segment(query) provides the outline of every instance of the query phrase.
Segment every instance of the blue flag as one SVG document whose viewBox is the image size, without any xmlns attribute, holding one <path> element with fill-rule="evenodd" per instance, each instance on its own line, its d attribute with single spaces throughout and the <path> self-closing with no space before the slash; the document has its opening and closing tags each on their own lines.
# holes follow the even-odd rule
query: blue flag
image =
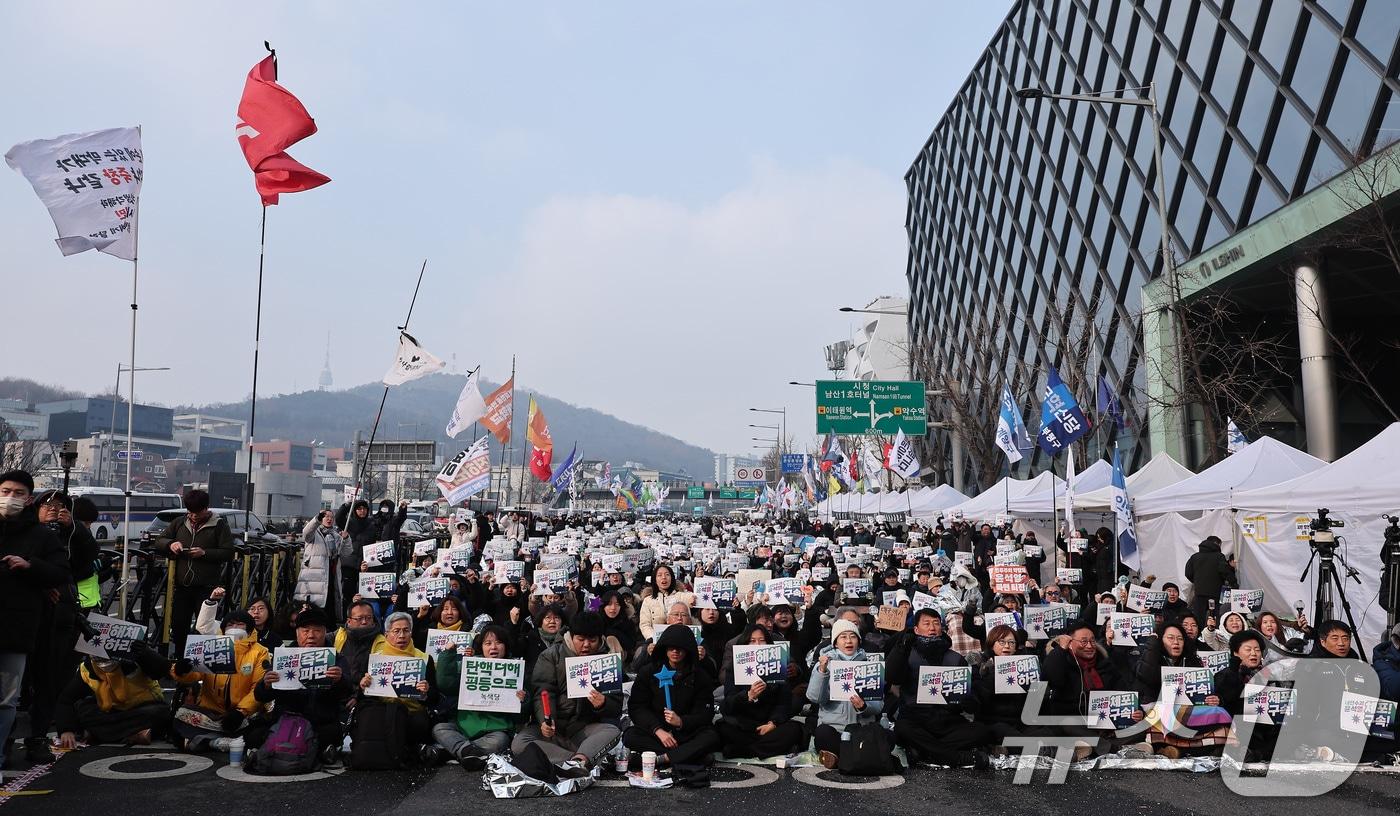
<svg viewBox="0 0 1400 816">
<path fill-rule="evenodd" d="M 576 442 L 569 455 L 551 477 L 550 483 L 556 491 L 562 493 L 568 490 L 573 479 L 574 473 L 573 469 L 575 457 L 577 452 Z"/>
<path fill-rule="evenodd" d="M 1007 385 L 1003 389 L 995 443 L 1006 455 L 1009 463 L 1014 464 L 1023 458 L 1021 451 L 1030 449 L 1032 444 L 1017 405 Z"/>
<path fill-rule="evenodd" d="M 1113 509 L 1118 525 L 1119 560 L 1131 569 L 1141 572 L 1141 562 L 1138 550 L 1134 518 L 1127 491 L 1118 448 L 1114 447 L 1111 484 Z"/>
<path fill-rule="evenodd" d="M 1126 428 L 1126 422 L 1122 410 L 1121 402 L 1104 375 L 1100 374 L 1098 378 L 1096 405 L 1096 411 L 1101 415 L 1108 415 L 1120 430 Z"/>
<path fill-rule="evenodd" d="M 1056 368 L 1051 366 L 1048 373 L 1046 390 L 1041 409 L 1041 428 L 1039 434 L 1039 447 L 1053 458 L 1065 447 L 1085 435 L 1090 427 L 1082 410 L 1062 380 Z"/>
</svg>

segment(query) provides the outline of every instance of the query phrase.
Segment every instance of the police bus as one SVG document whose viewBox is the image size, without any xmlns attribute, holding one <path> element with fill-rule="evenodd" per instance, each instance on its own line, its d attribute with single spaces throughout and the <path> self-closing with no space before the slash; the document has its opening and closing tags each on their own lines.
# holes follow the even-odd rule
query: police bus
<svg viewBox="0 0 1400 816">
<path fill-rule="evenodd" d="M 125 539 L 128 533 L 125 527 L 125 500 L 123 491 L 117 488 L 99 487 L 77 487 L 72 490 L 73 497 L 86 497 L 96 505 L 98 517 L 90 526 L 93 536 L 100 542 L 116 539 Z M 167 493 L 134 493 L 131 497 L 130 533 L 136 537 L 154 520 L 160 511 L 183 508 L 181 496 Z"/>
</svg>

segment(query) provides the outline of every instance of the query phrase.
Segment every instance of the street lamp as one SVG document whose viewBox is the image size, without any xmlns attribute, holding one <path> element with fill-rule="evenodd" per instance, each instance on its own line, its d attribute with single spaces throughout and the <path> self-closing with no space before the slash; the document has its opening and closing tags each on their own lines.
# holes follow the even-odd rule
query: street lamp
<svg viewBox="0 0 1400 816">
<path fill-rule="evenodd" d="M 169 371 L 169 367 L 138 367 L 134 369 L 120 362 L 116 374 L 113 392 L 111 413 L 108 429 L 108 443 L 114 448 L 115 420 L 116 407 L 120 390 L 120 373 L 135 371 L 139 372 L 146 371 Z M 107 465 L 106 446 L 104 446 L 101 452 L 100 462 L 98 472 L 103 473 Z M 105 479 L 108 487 L 112 487 L 113 478 Z"/>
<path fill-rule="evenodd" d="M 1050 93 L 1038 88 L 1021 88 L 1014 93 L 1017 98 L 1028 101 L 1044 99 L 1086 102 L 1092 104 L 1118 105 L 1149 108 L 1152 124 L 1155 174 L 1157 178 L 1157 208 L 1160 224 L 1160 249 L 1163 267 L 1173 301 L 1180 298 L 1176 268 L 1170 246 L 1170 242 L 1165 179 L 1162 154 L 1162 128 L 1160 114 L 1156 101 L 1155 81 L 1144 86 L 1075 94 L 1062 94 Z M 1180 377 L 1181 350 L 1180 331 L 1174 318 L 1171 325 L 1174 360 L 1169 369 L 1174 380 Z M 1147 90 L 1146 97 L 1128 98 L 1107 95 L 1127 91 L 1140 91 Z M 1165 304 L 1160 308 L 1164 315 L 1169 307 Z"/>
<path fill-rule="evenodd" d="M 797 386 L 811 387 L 815 388 L 816 384 L 813 382 L 789 381 L 788 385 Z"/>
<path fill-rule="evenodd" d="M 138 371 L 168 371 L 170 367 L 151 367 L 127 366 L 119 363 L 117 370 L 112 399 L 112 412 L 109 422 L 108 439 L 114 444 L 114 431 L 116 402 L 120 393 L 120 374 L 124 371 L 132 373 L 128 399 L 127 462 L 123 517 L 121 587 L 119 603 L 120 615 L 124 619 L 127 609 L 130 568 L 129 554 L 130 550 L 131 518 L 131 452 L 134 427 L 134 373 Z M 132 361 L 134 364 L 134 333 Z M 103 455 L 103 466 L 107 464 Z"/>
<path fill-rule="evenodd" d="M 839 312 L 848 313 L 861 313 L 883 315 L 907 316 L 909 310 L 897 310 L 899 311 L 863 309 L 846 306 L 837 308 Z"/>
<path fill-rule="evenodd" d="M 786 437 L 786 407 L 779 409 L 767 409 L 750 407 L 748 411 L 753 412 L 778 414 L 782 417 L 780 425 L 776 430 L 779 430 L 778 451 L 778 473 L 779 479 L 776 481 L 781 481 L 781 468 L 782 456 L 785 452 L 784 448 Z"/>
</svg>

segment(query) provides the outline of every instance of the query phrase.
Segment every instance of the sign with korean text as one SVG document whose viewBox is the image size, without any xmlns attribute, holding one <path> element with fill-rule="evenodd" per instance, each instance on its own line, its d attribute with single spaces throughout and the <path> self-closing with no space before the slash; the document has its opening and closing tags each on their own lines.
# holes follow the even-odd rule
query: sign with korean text
<svg viewBox="0 0 1400 816">
<path fill-rule="evenodd" d="M 274 648 L 272 671 L 279 675 L 279 679 L 273 684 L 274 688 L 282 690 L 296 690 L 328 687 L 332 683 L 327 677 L 327 670 L 336 664 L 337 653 L 334 649 L 322 647 L 279 647 Z"/>
<path fill-rule="evenodd" d="M 1242 702 L 1242 716 L 1245 721 L 1273 725 L 1280 725 L 1286 717 L 1294 715 L 1296 706 L 1296 690 L 1291 688 L 1250 684 L 1245 687 Z"/>
<path fill-rule="evenodd" d="M 1189 702 L 1194 705 L 1204 705 L 1206 697 L 1214 693 L 1213 673 L 1209 669 L 1202 667 L 1180 667 L 1162 666 L 1160 676 L 1162 686 L 1175 689 L 1176 698 L 1179 703 Z"/>
<path fill-rule="evenodd" d="M 466 629 L 460 630 L 445 630 L 433 628 L 428 630 L 424 652 L 435 661 L 448 645 L 455 645 L 458 654 L 465 657 L 469 651 L 474 632 Z"/>
<path fill-rule="evenodd" d="M 370 567 L 376 567 L 395 564 L 395 541 L 382 541 L 366 545 L 363 549 L 364 565 Z"/>
<path fill-rule="evenodd" d="M 233 674 L 236 669 L 234 654 L 234 638 L 220 635 L 198 635 L 190 634 L 186 643 L 184 657 L 192 662 L 195 671 L 213 674 Z"/>
<path fill-rule="evenodd" d="M 1018 565 L 995 565 L 988 568 L 989 576 L 993 592 L 1001 594 L 1026 594 L 1027 572 L 1024 566 Z"/>
<path fill-rule="evenodd" d="M 443 601 L 450 591 L 450 581 L 446 578 L 429 578 L 414 582 L 410 586 L 408 607 L 415 610 L 423 606 L 434 606 Z"/>
<path fill-rule="evenodd" d="M 1107 691 L 1089 691 L 1088 698 L 1088 713 L 1086 725 L 1090 728 L 1118 730 L 1132 727 L 1134 722 L 1133 713 L 1139 709 L 1137 692 Z"/>
<path fill-rule="evenodd" d="M 524 689 L 525 670 L 523 659 L 495 659 L 476 657 L 470 657 L 462 659 L 458 693 L 458 706 L 459 710 L 484 711 L 518 715 L 521 709 L 521 701 L 517 693 Z"/>
<path fill-rule="evenodd" d="M 1025 694 L 1031 684 L 1040 679 L 1038 658 L 1034 655 L 994 656 L 994 692 L 998 694 Z"/>
<path fill-rule="evenodd" d="M 1150 614 L 1140 614 L 1114 612 L 1110 614 L 1108 624 L 1113 634 L 1112 645 L 1117 646 L 1132 646 L 1139 645 L 1138 639 L 1147 637 L 1153 633 L 1155 626 L 1154 616 Z"/>
<path fill-rule="evenodd" d="M 94 613 L 88 615 L 88 622 L 98 631 L 98 637 L 92 641 L 81 635 L 74 649 L 78 652 L 106 659 L 130 658 L 133 644 L 145 639 L 147 631 L 145 626 Z"/>
<path fill-rule="evenodd" d="M 396 575 L 392 573 L 361 572 L 358 576 L 358 594 L 364 599 L 387 599 L 395 592 L 396 580 Z"/>
<path fill-rule="evenodd" d="M 916 695 L 916 704 L 958 705 L 965 700 L 971 689 L 971 666 L 934 666 L 924 665 L 919 668 L 918 685 Z"/>
<path fill-rule="evenodd" d="M 732 609 L 737 595 L 737 582 L 733 579 L 710 577 L 697 578 L 695 585 L 696 603 L 697 608 Z"/>
<path fill-rule="evenodd" d="M 733 661 L 732 670 L 735 686 L 749 686 L 759 679 L 769 683 L 780 682 L 786 678 L 787 665 L 783 648 L 779 644 L 759 645 L 740 645 L 736 644 L 733 649 Z"/>
<path fill-rule="evenodd" d="M 828 699 L 833 702 L 847 702 L 852 695 L 859 695 L 863 700 L 874 701 L 882 699 L 884 695 L 885 665 L 882 661 L 855 661 L 833 660 L 828 663 L 829 678 L 828 685 Z"/>
<path fill-rule="evenodd" d="M 417 689 L 417 684 L 425 680 L 427 663 L 423 658 L 378 654 L 370 654 L 368 664 L 368 674 L 371 682 L 364 693 L 368 696 L 409 699 L 422 699 L 426 696 Z"/>
<path fill-rule="evenodd" d="M 617 693 L 622 692 L 622 668 L 620 655 L 611 653 L 603 655 L 565 658 L 567 693 L 568 698 L 587 698 L 594 689 L 602 694 Z"/>
</svg>

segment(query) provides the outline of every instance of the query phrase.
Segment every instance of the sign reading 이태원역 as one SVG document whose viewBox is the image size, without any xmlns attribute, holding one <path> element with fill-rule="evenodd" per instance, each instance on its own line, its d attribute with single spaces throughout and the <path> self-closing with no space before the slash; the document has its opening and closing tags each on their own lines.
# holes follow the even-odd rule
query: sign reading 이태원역
<svg viewBox="0 0 1400 816">
<path fill-rule="evenodd" d="M 850 434 L 855 435 L 875 433 L 893 435 L 902 429 L 907 436 L 923 436 L 927 430 L 925 383 L 914 381 L 844 380 L 818 380 L 816 384 L 816 429 L 818 433 Z"/>
</svg>

